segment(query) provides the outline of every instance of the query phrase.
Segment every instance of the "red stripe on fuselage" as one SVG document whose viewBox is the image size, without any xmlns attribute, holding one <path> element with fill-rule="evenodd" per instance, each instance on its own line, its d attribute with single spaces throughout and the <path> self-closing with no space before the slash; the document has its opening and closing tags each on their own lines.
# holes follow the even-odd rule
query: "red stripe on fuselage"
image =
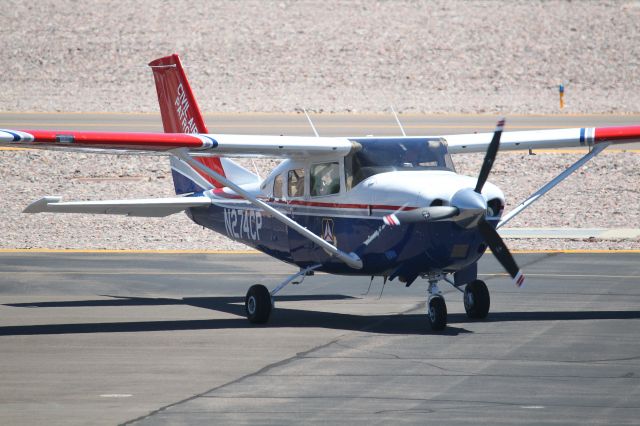
<svg viewBox="0 0 640 426">
<path fill-rule="evenodd" d="M 396 211 L 401 209 L 407 211 L 416 209 L 418 207 L 408 207 L 388 205 L 376 205 L 362 204 L 340 203 L 317 202 L 297 200 L 283 201 L 278 201 L 272 200 L 273 203 L 287 205 L 294 205 L 316 207 L 343 209 L 361 209 L 384 210 L 391 210 Z"/>
<path fill-rule="evenodd" d="M 259 197 L 263 201 L 273 204 L 284 206 L 292 205 L 296 206 L 313 207 L 333 208 L 338 209 L 360 209 L 383 210 L 388 210 L 397 211 L 401 209 L 404 211 L 408 211 L 416 209 L 418 207 L 413 207 L 386 205 L 351 204 L 346 203 L 344 204 L 336 203 L 316 202 L 297 200 L 283 201 Z M 226 193 L 222 188 L 212 190 L 213 194 L 222 198 L 233 199 L 243 199 L 240 195 Z"/>
</svg>

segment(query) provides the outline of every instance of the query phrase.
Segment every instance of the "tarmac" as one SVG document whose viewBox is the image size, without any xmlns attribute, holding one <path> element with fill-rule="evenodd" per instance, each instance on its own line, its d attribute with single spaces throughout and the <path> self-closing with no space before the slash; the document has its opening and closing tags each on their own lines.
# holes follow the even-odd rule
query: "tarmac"
<svg viewBox="0 0 640 426">
<path fill-rule="evenodd" d="M 242 298 L 248 287 L 259 281 L 272 288 L 294 269 L 260 254 L 55 252 L 2 252 L 0 258 L 0 424 L 332 424 L 464 424 L 637 424 L 640 409 L 640 253 L 569 253 L 543 252 L 515 254 L 528 279 L 523 289 L 516 289 L 490 254 L 481 259 L 480 273 L 491 291 L 491 311 L 486 321 L 468 321 L 458 291 L 444 286 L 450 321 L 444 333 L 429 333 L 425 317 L 426 282 L 418 281 L 408 288 L 396 282 L 369 281 L 368 277 L 345 277 L 317 274 L 299 285 L 286 287 L 277 298 L 276 309 L 268 326 L 251 326 L 242 315 Z"/>
</svg>

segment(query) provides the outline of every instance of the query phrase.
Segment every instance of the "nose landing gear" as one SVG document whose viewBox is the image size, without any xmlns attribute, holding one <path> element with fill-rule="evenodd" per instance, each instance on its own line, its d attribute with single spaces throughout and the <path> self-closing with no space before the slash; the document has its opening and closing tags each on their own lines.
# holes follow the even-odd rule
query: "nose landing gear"
<svg viewBox="0 0 640 426">
<path fill-rule="evenodd" d="M 464 291 L 458 286 L 453 283 L 446 275 L 431 274 L 427 277 L 429 281 L 427 303 L 427 317 L 429 325 L 432 331 L 441 331 L 447 326 L 447 307 L 442 293 L 437 284 L 441 278 L 452 285 L 461 292 L 464 292 L 463 301 L 466 313 L 469 319 L 477 320 L 486 318 L 488 314 L 490 306 L 490 296 L 486 284 L 482 281 L 477 279 L 466 284 Z"/>
<path fill-rule="evenodd" d="M 441 331 L 447 326 L 447 307 L 443 296 L 437 284 L 438 280 L 437 276 L 430 276 L 429 279 L 427 306 L 427 314 L 428 322 L 432 331 Z"/>
</svg>

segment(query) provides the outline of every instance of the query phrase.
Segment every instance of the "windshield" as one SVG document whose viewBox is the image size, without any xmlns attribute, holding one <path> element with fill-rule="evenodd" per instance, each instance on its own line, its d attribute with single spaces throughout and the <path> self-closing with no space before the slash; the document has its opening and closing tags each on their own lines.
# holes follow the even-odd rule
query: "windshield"
<svg viewBox="0 0 640 426">
<path fill-rule="evenodd" d="M 414 138 L 403 138 L 401 139 L 354 139 L 362 146 L 361 150 L 349 155 L 345 159 L 345 171 L 348 190 L 367 178 L 376 174 L 394 171 L 439 170 L 455 171 L 453 163 L 442 139 Z"/>
</svg>

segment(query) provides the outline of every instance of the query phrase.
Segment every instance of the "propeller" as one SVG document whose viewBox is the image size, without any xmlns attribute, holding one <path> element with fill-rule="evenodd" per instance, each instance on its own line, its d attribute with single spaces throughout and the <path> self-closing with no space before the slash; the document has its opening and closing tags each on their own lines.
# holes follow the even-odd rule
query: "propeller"
<svg viewBox="0 0 640 426">
<path fill-rule="evenodd" d="M 478 228 L 488 246 L 489 246 L 493 254 L 499 262 L 509 274 L 517 287 L 521 287 L 524 283 L 524 276 L 504 242 L 497 232 L 486 220 L 482 219 L 478 224 Z"/>
<path fill-rule="evenodd" d="M 482 167 L 479 174 L 475 189 L 474 191 L 480 194 L 485 183 L 489 175 L 498 152 L 501 136 L 505 122 L 504 117 L 498 121 L 492 140 L 486 152 Z"/>
<path fill-rule="evenodd" d="M 485 241 L 496 258 L 513 279 L 516 286 L 521 287 L 524 282 L 524 277 L 506 245 L 495 229 L 485 219 L 484 213 L 476 224 Z M 480 171 L 474 192 L 481 194 L 482 189 L 490 173 L 499 148 L 500 141 L 505 122 L 504 117 L 498 121 L 492 140 L 486 152 L 482 167 Z"/>
</svg>

